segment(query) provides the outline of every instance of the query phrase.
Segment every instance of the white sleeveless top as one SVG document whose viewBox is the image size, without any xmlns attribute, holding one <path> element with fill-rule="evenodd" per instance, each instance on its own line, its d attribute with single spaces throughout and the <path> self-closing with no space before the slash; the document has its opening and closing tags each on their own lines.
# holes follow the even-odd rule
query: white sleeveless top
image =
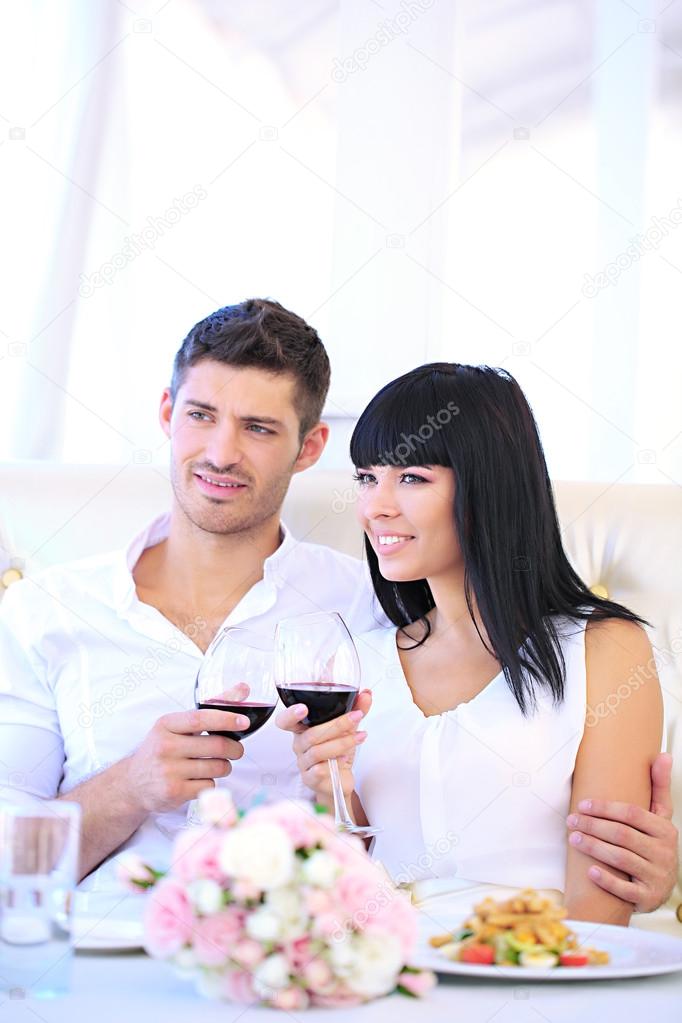
<svg viewBox="0 0 682 1023">
<path fill-rule="evenodd" d="M 362 669 L 362 686 L 372 689 L 373 705 L 363 726 L 369 735 L 356 756 L 354 771 L 356 789 L 371 825 L 382 828 L 372 851 L 398 885 L 433 878 L 449 878 L 453 889 L 478 884 L 564 890 L 567 840 L 566 817 L 569 811 L 573 769 L 584 729 L 586 709 L 585 623 L 561 618 L 557 621 L 566 668 L 565 698 L 555 706 L 549 691 L 537 690 L 537 709 L 524 718 L 502 672 L 471 700 L 441 714 L 426 717 L 414 702 L 400 663 L 395 629 L 378 629 L 360 636 L 357 643 Z"/>
</svg>

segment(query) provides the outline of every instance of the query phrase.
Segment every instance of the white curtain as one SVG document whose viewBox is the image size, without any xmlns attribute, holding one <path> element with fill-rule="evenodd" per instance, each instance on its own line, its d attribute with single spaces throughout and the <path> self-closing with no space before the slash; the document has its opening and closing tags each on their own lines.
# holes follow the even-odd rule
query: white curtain
<svg viewBox="0 0 682 1023">
<path fill-rule="evenodd" d="M 679 103 L 682 86 L 682 9 L 654 9 L 653 2 L 475 0 L 301 0 L 286 10 L 272 0 L 41 3 L 3 3 L 0 65 L 3 101 L 0 154 L 4 300 L 0 339 L 0 397 L 6 414 L 0 456 L 105 462 L 167 460 L 167 451 L 156 421 L 157 401 L 177 347 L 192 323 L 219 306 L 253 295 L 272 295 L 312 320 L 329 347 L 334 373 L 328 412 L 334 427 L 326 465 L 345 465 L 348 432 L 367 399 L 388 379 L 428 359 L 502 364 L 516 375 L 534 406 L 554 477 L 682 483 L 681 351 L 677 342 L 682 264 Z"/>
</svg>

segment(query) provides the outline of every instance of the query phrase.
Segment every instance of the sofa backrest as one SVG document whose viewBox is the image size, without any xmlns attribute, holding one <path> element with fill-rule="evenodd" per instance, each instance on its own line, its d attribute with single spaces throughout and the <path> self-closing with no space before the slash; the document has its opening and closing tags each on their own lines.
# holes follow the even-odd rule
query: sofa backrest
<svg viewBox="0 0 682 1023">
<path fill-rule="evenodd" d="M 674 790 L 678 828 L 682 817 L 682 525 L 682 488 L 671 486 L 627 485 L 556 481 L 554 489 L 565 546 L 575 568 L 588 585 L 629 606 L 653 624 L 650 632 L 665 700 L 667 747 L 675 757 Z M 123 546 L 153 516 L 169 506 L 171 491 L 167 473 L 153 465 L 91 466 L 32 462 L 0 464 L 0 577 L 9 582 L 20 573 L 30 574 L 45 566 Z M 313 469 L 294 477 L 282 516 L 297 538 L 325 544 L 362 557 L 362 539 L 354 514 L 356 490 L 348 473 Z"/>
</svg>

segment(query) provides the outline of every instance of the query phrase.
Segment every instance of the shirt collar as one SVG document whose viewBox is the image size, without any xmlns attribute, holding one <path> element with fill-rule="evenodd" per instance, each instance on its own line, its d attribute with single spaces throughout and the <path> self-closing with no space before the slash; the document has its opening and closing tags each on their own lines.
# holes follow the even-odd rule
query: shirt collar
<svg viewBox="0 0 682 1023">
<path fill-rule="evenodd" d="M 114 595 L 116 606 L 122 610 L 130 607 L 136 598 L 136 590 L 133 575 L 134 568 L 144 550 L 159 543 L 168 537 L 170 526 L 170 512 L 165 512 L 152 520 L 137 534 L 121 552 L 117 563 L 114 584 Z M 277 549 L 264 560 L 264 579 L 272 582 L 278 587 L 284 584 L 286 558 L 296 547 L 298 542 L 293 536 L 284 522 L 280 521 L 281 542 Z"/>
</svg>

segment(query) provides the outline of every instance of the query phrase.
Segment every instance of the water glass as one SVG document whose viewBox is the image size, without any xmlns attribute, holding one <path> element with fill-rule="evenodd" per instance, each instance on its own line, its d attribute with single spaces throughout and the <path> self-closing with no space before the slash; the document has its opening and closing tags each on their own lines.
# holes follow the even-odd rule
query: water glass
<svg viewBox="0 0 682 1023">
<path fill-rule="evenodd" d="M 9 994 L 10 998 L 49 997 L 68 991 L 72 956 L 71 919 L 73 895 L 77 880 L 80 824 L 80 808 L 77 804 L 58 801 L 37 801 L 20 805 L 0 804 L 0 990 Z"/>
</svg>

